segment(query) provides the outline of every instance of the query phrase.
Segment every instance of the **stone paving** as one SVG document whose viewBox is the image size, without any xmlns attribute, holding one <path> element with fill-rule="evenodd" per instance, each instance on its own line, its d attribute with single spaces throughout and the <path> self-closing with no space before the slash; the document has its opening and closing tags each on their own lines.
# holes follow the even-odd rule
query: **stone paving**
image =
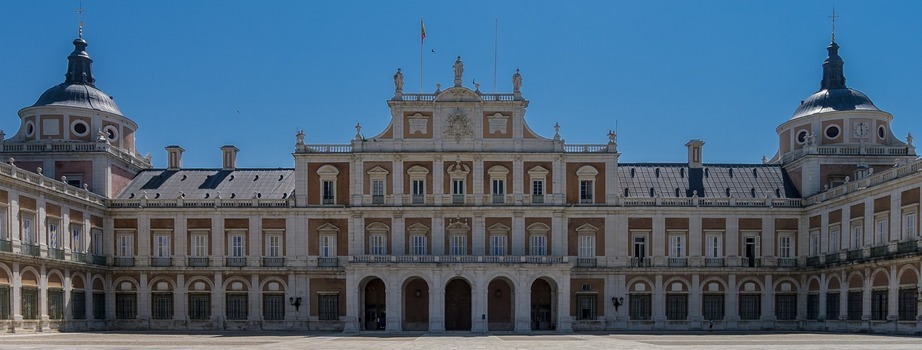
<svg viewBox="0 0 922 350">
<path fill-rule="evenodd" d="M 336 334 L 311 334 L 280 332 L 171 333 L 142 332 L 138 333 L 116 332 L 96 332 L 92 333 L 24 333 L 0 335 L 0 349 L 295 349 L 371 349 L 375 350 L 400 349 L 452 350 L 457 349 L 511 350 L 516 349 L 765 349 L 922 349 L 922 337 L 860 334 L 798 333 L 669 333 L 665 334 L 647 333 L 619 334 L 540 334 L 530 335 L 506 334 L 474 335 L 467 333 L 433 335 L 429 334 L 407 335 L 371 334 L 348 335 Z"/>
</svg>

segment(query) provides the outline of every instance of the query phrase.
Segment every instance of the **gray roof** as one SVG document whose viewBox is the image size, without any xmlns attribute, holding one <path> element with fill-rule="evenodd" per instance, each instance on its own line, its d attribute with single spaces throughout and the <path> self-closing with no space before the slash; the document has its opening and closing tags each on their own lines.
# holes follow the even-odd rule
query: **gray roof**
<svg viewBox="0 0 922 350">
<path fill-rule="evenodd" d="M 795 119 L 815 114 L 836 111 L 862 110 L 875 111 L 881 111 L 873 103 L 868 96 L 857 90 L 849 88 L 822 90 L 815 93 L 802 102 L 795 111 L 791 119 Z"/>
<path fill-rule="evenodd" d="M 174 170 L 152 169 L 141 171 L 122 192 L 117 198 L 122 199 L 142 198 L 146 193 L 148 199 L 175 199 L 184 194 L 186 199 L 199 199 L 214 198 L 220 193 L 221 198 L 248 199 L 258 197 L 264 199 L 281 199 L 290 197 L 295 189 L 294 169 L 238 169 L 232 170 L 210 169 L 188 169 Z"/>
<path fill-rule="evenodd" d="M 799 194 L 793 186 L 781 167 L 776 165 L 748 164 L 704 164 L 702 168 L 690 168 L 684 163 L 623 163 L 618 165 L 618 193 L 625 197 L 625 188 L 627 192 L 626 197 L 651 197 L 651 188 L 653 192 L 652 197 L 690 197 L 695 194 L 703 198 L 725 198 L 731 196 L 735 198 L 798 198 Z"/>
<path fill-rule="evenodd" d="M 105 112 L 123 116 L 119 108 L 111 97 L 93 86 L 84 84 L 76 84 L 62 83 L 51 88 L 45 91 L 32 106 L 64 106 L 86 108 Z"/>
</svg>

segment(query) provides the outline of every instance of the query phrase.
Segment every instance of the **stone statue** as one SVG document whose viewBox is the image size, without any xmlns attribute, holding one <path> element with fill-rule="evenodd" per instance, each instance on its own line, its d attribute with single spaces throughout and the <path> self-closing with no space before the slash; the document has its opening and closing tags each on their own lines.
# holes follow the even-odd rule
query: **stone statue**
<svg viewBox="0 0 922 350">
<path fill-rule="evenodd" d="M 914 146 L 913 143 L 913 139 L 914 141 L 913 135 L 910 133 L 909 132 L 906 138 L 908 146 Z M 2 134 L 2 130 L 0 130 L 0 135 L 3 135 Z M 3 136 L 0 136 L 1 137 Z"/>
<path fill-rule="evenodd" d="M 296 144 L 299 145 L 303 145 L 304 143 L 304 139 L 305 135 L 303 131 L 304 130 L 299 130 L 297 134 L 296 135 L 296 140 L 297 140 Z"/>
<path fill-rule="evenodd" d="M 454 74 L 454 80 L 455 86 L 461 86 L 462 82 L 462 77 L 464 68 L 460 56 L 458 56 L 453 66 Z"/>
<path fill-rule="evenodd" d="M 516 71 L 513 75 L 512 79 L 513 83 L 513 92 L 520 92 L 520 90 L 522 83 L 522 77 L 518 68 Z"/>
<path fill-rule="evenodd" d="M 404 82 L 404 78 L 400 68 L 399 67 L 396 73 L 395 73 L 393 78 L 394 78 L 395 91 L 399 91 L 398 92 L 403 90 Z"/>
</svg>

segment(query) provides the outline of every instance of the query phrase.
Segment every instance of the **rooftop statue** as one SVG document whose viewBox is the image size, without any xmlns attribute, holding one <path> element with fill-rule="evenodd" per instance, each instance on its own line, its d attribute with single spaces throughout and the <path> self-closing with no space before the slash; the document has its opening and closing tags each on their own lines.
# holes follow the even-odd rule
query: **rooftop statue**
<svg viewBox="0 0 922 350">
<path fill-rule="evenodd" d="M 519 71 L 519 69 L 516 69 L 516 71 L 513 75 L 512 79 L 513 83 L 513 92 L 520 92 L 520 90 L 522 83 L 522 77 Z"/>
<path fill-rule="evenodd" d="M 464 68 L 460 56 L 458 56 L 453 66 L 454 74 L 454 85 L 459 88 L 462 84 L 462 77 Z"/>
<path fill-rule="evenodd" d="M 403 90 L 404 82 L 404 78 L 400 68 L 399 67 L 397 71 L 394 75 L 393 80 L 394 78 L 395 91 L 399 91 L 398 92 Z"/>
</svg>

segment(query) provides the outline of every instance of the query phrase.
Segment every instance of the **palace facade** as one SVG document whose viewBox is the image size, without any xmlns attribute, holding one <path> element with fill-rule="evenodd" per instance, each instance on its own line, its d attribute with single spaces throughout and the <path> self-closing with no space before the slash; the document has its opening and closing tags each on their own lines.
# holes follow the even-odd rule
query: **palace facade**
<svg viewBox="0 0 922 350">
<path fill-rule="evenodd" d="M 139 125 L 123 114 L 110 96 L 97 89 L 84 39 L 78 38 L 68 60 L 65 82 L 46 90 L 34 104 L 19 111 L 21 127 L 13 136 L 0 135 L 0 328 L 11 331 L 139 329 L 178 330 L 310 330 L 436 332 L 635 330 L 756 329 L 922 332 L 919 289 L 922 266 L 919 213 L 922 166 L 909 135 L 904 142 L 891 133 L 892 115 L 876 107 L 865 94 L 847 87 L 836 42 L 830 44 L 819 91 L 804 100 L 791 117 L 779 120 L 777 155 L 758 164 L 716 164 L 704 162 L 704 141 L 687 141 L 687 163 L 620 163 L 615 133 L 595 144 L 567 144 L 559 133 L 544 138 L 527 125 L 521 75 L 515 72 L 512 93 L 485 93 L 462 85 L 463 62 L 455 61 L 453 86 L 430 93 L 404 93 L 402 73 L 396 73 L 388 127 L 366 139 L 357 124 L 355 137 L 348 144 L 309 144 L 301 132 L 294 139 L 294 169 L 238 168 L 234 145 L 221 146 L 222 168 L 185 167 L 180 146 L 167 146 L 168 167 L 158 170 L 134 148 Z"/>
</svg>

